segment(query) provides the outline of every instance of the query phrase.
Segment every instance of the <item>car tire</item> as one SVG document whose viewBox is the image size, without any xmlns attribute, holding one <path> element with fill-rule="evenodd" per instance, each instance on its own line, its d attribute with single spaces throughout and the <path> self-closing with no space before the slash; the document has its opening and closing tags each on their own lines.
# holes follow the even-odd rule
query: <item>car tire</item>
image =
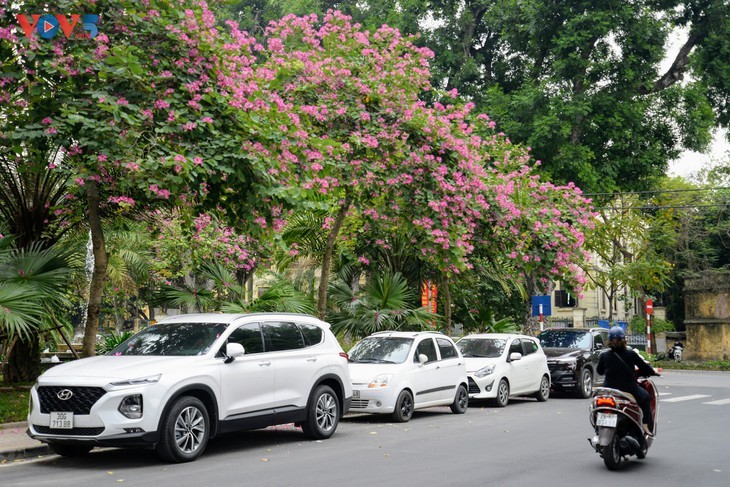
<svg viewBox="0 0 730 487">
<path fill-rule="evenodd" d="M 498 384 L 497 389 L 497 395 L 493 401 L 496 406 L 501 407 L 506 407 L 509 401 L 510 389 L 509 384 L 506 379 L 502 378 Z"/>
<path fill-rule="evenodd" d="M 468 407 L 468 400 L 469 402 L 468 392 L 465 386 L 462 383 L 457 389 L 454 401 L 450 406 L 452 413 L 457 414 L 464 414 Z"/>
<path fill-rule="evenodd" d="M 580 380 L 577 386 L 576 395 L 580 398 L 586 399 L 592 397 L 593 377 L 591 370 L 585 367 L 581 372 L 580 376 Z"/>
<path fill-rule="evenodd" d="M 539 390 L 533 395 L 537 400 L 539 402 L 544 402 L 548 400 L 550 393 L 550 381 L 547 375 L 544 375 L 541 380 Z"/>
<path fill-rule="evenodd" d="M 68 457 L 77 457 L 85 455 L 89 453 L 93 449 L 93 445 L 75 444 L 67 444 L 51 443 L 49 446 L 54 453 L 61 456 Z"/>
<path fill-rule="evenodd" d="M 307 418 L 302 424 L 302 429 L 305 436 L 311 439 L 327 439 L 333 435 L 338 425 L 340 417 L 340 404 L 337 396 L 332 388 L 326 385 L 321 385 L 316 388 L 312 394 L 308 405 Z"/>
<path fill-rule="evenodd" d="M 395 422 L 403 423 L 404 422 L 408 422 L 412 417 L 414 410 L 414 401 L 412 393 L 406 389 L 400 392 L 396 401 L 395 408 L 391 416 Z"/>
<path fill-rule="evenodd" d="M 183 396 L 176 400 L 163 420 L 160 435 L 160 440 L 156 446 L 156 452 L 161 459 L 172 463 L 190 462 L 198 458 L 206 448 L 210 432 L 210 421 L 206 407 L 198 398 L 190 396 Z"/>
</svg>

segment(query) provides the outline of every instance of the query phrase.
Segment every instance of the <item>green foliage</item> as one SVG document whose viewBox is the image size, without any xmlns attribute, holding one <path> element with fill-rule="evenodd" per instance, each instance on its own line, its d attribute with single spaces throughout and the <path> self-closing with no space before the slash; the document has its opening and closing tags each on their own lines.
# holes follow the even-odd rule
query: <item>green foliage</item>
<svg viewBox="0 0 730 487">
<path fill-rule="evenodd" d="M 225 312 L 234 313 L 265 312 L 284 312 L 310 314 L 314 314 L 316 310 L 315 304 L 312 297 L 298 290 L 292 283 L 282 280 L 277 280 L 275 283 L 257 298 L 247 303 L 242 300 L 231 302 L 225 302 L 221 304 L 221 310 Z"/>
<path fill-rule="evenodd" d="M 132 336 L 133 332 L 129 331 L 119 332 L 114 331 L 109 334 L 103 337 L 102 341 L 96 345 L 96 351 L 97 355 L 102 355 L 106 354 L 112 350 Z"/>
<path fill-rule="evenodd" d="M 653 334 L 665 332 L 675 331 L 675 324 L 671 321 L 655 318 L 653 318 L 651 322 L 651 330 Z M 645 316 L 641 315 L 635 315 L 629 320 L 628 328 L 631 332 L 640 333 L 646 333 L 646 326 L 647 324 Z"/>
<path fill-rule="evenodd" d="M 32 384 L 16 384 L 6 387 L 4 382 L 0 382 L 0 424 L 24 421 L 27 419 L 28 409 L 30 394 L 29 390 Z"/>
</svg>

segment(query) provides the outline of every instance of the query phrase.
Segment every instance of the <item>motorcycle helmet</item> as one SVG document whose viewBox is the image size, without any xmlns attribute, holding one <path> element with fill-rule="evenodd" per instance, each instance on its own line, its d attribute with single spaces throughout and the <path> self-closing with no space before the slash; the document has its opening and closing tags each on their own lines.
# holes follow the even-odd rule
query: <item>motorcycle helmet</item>
<svg viewBox="0 0 730 487">
<path fill-rule="evenodd" d="M 625 340 L 626 338 L 626 334 L 622 327 L 618 326 L 613 326 L 615 327 L 610 328 L 608 336 L 609 340 Z"/>
</svg>

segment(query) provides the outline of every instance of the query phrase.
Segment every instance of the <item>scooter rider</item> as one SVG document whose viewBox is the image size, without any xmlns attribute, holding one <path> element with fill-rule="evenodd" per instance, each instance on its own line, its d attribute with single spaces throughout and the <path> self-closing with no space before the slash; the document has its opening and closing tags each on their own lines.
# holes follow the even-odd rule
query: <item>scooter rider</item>
<svg viewBox="0 0 730 487">
<path fill-rule="evenodd" d="M 653 420 L 651 410 L 649 392 L 638 386 L 634 366 L 638 367 L 641 375 L 645 376 L 660 375 L 637 354 L 627 349 L 625 332 L 620 326 L 614 326 L 609 331 L 609 344 L 610 350 L 606 350 L 600 355 L 597 370 L 598 374 L 605 375 L 604 386 L 632 394 L 636 399 L 642 410 L 643 415 L 644 429 L 647 434 L 653 434 Z"/>
</svg>

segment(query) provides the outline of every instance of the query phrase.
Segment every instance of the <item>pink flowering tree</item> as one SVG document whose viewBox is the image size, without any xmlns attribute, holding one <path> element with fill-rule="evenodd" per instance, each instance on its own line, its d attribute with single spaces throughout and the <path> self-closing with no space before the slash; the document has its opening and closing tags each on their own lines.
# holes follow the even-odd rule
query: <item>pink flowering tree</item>
<svg viewBox="0 0 730 487">
<path fill-rule="evenodd" d="M 256 42 L 236 31 L 227 33 L 218 28 L 211 12 L 204 1 L 98 0 L 91 8 L 88 2 L 70 1 L 64 3 L 64 20 L 54 38 L 42 38 L 34 27 L 47 12 L 44 2 L 13 3 L 1 0 L 2 42 L 12 44 L 10 60 L 13 69 L 4 69 L 0 79 L 0 98 L 4 120 L 0 143 L 7 150 L 36 142 L 63 147 L 63 163 L 52 167 L 75 182 L 61 211 L 83 213 L 91 231 L 94 259 L 83 353 L 93 356 L 107 262 L 102 218 L 106 213 L 121 211 L 147 211 L 161 207 L 187 207 L 218 208 L 241 227 L 266 233 L 276 228 L 280 208 L 264 195 L 257 194 L 256 185 L 267 183 L 269 176 L 260 170 L 258 157 L 249 158 L 243 144 L 262 139 L 264 145 L 275 144 L 280 136 L 279 124 L 265 96 L 252 104 L 247 101 L 258 89 L 250 76 Z M 83 30 L 78 14 L 98 13 L 97 32 Z"/>
<path fill-rule="evenodd" d="M 448 277 L 470 268 L 470 256 L 477 245 L 512 259 L 519 274 L 538 273 L 548 278 L 577 279 L 583 228 L 590 215 L 587 202 L 574 187 L 560 188 L 540 181 L 531 171 L 531 162 L 526 150 L 513 146 L 503 134 L 497 134 L 489 117 L 472 113 L 472 105 L 460 103 L 455 92 L 447 93 L 431 106 L 420 100 L 423 92 L 430 90 L 428 63 L 432 53 L 385 26 L 370 34 L 339 13 L 329 12 L 321 22 L 315 16 L 301 17 L 289 16 L 268 26 L 261 66 L 278 74 L 271 82 L 295 125 L 268 172 L 282 183 L 271 189 L 281 198 L 308 199 L 331 213 L 323 225 L 329 236 L 323 257 L 318 306 L 320 316 L 326 312 L 326 288 L 335 244 L 347 219 L 360 222 L 359 235 L 409 233 L 422 258 Z"/>
</svg>

